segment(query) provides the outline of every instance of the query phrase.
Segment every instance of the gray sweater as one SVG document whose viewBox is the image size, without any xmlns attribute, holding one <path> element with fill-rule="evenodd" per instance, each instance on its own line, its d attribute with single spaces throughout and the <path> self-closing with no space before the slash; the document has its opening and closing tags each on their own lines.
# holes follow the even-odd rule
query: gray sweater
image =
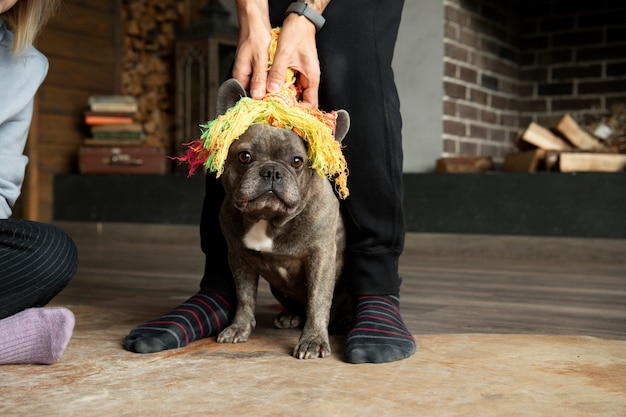
<svg viewBox="0 0 626 417">
<path fill-rule="evenodd" d="M 0 219 L 5 219 L 11 216 L 11 209 L 19 196 L 25 173 L 28 158 L 23 154 L 32 117 L 34 96 L 45 77 L 48 69 L 48 62 L 45 56 L 31 46 L 17 56 L 12 55 L 11 48 L 13 40 L 13 35 L 7 28 L 4 21 L 0 15 Z"/>
</svg>

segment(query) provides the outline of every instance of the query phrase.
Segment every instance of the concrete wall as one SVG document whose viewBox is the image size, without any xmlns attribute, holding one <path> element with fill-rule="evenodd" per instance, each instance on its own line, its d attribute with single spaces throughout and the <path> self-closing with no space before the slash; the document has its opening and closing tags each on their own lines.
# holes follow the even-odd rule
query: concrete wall
<svg viewBox="0 0 626 417">
<path fill-rule="evenodd" d="M 435 161 L 442 155 L 442 136 L 443 88 L 442 81 L 444 48 L 443 37 L 443 3 L 429 0 L 427 1 L 405 1 L 402 20 L 393 63 L 396 80 L 400 96 L 403 123 L 404 169 L 406 173 L 426 172 L 434 170 Z"/>
</svg>

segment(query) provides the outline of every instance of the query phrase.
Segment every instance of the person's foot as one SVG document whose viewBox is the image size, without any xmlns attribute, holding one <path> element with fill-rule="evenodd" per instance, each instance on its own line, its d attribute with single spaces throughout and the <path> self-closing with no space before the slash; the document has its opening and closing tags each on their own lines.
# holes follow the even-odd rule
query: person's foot
<svg viewBox="0 0 626 417">
<path fill-rule="evenodd" d="M 217 293 L 206 291 L 201 291 L 196 294 L 167 314 L 156 319 L 141 324 L 133 329 L 125 339 L 124 345 L 127 350 L 138 353 L 153 353 L 168 349 L 173 349 L 183 347 L 196 340 L 207 337 L 216 335 L 229 324 L 233 310 L 233 304 L 224 296 Z"/>
<path fill-rule="evenodd" d="M 76 318 L 70 310 L 60 307 L 52 307 L 50 308 L 32 308 L 0 320 L 0 364 L 53 364 L 61 357 L 71 338 Z"/>
<path fill-rule="evenodd" d="M 416 352 L 416 343 L 403 321 L 399 310 L 399 297 L 395 295 L 387 295 L 385 296 L 361 296 L 357 298 L 355 309 L 355 321 L 352 329 L 348 332 L 344 354 L 345 361 L 351 363 L 385 363 L 405 359 Z"/>
</svg>

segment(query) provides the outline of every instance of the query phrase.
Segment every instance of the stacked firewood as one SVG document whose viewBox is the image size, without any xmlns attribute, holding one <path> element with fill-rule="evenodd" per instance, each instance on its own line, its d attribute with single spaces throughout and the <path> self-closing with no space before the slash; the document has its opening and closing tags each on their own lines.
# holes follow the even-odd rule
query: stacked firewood
<svg viewBox="0 0 626 417">
<path fill-rule="evenodd" d="M 173 133 L 174 81 L 173 77 L 174 51 L 177 30 L 183 17 L 184 9 L 184 2 L 173 0 L 123 0 L 121 12 L 123 29 L 121 93 L 135 97 L 139 106 L 135 121 L 142 125 L 145 136 L 145 145 L 171 147 Z"/>
<path fill-rule="evenodd" d="M 566 114 L 553 126 L 545 127 L 533 122 L 516 137 L 515 144 L 520 151 L 506 155 L 502 170 L 514 172 L 554 171 L 565 172 L 578 172 L 593 171 L 614 172 L 626 170 L 626 105 L 618 104 L 612 107 L 610 114 L 602 116 L 588 115 L 581 115 L 578 122 L 571 114 Z"/>
</svg>

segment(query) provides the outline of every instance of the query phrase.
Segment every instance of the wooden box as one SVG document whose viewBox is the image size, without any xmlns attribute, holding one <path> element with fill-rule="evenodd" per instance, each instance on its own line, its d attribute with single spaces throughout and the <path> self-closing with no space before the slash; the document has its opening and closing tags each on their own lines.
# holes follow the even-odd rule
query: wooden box
<svg viewBox="0 0 626 417">
<path fill-rule="evenodd" d="M 164 174 L 169 172 L 170 161 L 166 155 L 165 148 L 161 147 L 141 146 L 82 146 L 79 151 L 78 161 L 79 165 L 79 172 L 85 174 Z"/>
</svg>

